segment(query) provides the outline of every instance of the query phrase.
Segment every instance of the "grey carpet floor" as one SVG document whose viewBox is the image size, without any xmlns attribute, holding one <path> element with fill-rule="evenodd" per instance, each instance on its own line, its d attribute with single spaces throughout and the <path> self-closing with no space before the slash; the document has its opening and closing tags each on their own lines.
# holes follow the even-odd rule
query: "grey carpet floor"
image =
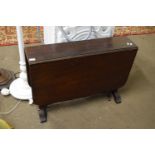
<svg viewBox="0 0 155 155">
<path fill-rule="evenodd" d="M 144 35 L 130 36 L 129 38 L 133 41 L 139 46 L 139 50 L 135 60 L 134 64 L 130 73 L 129 78 L 126 84 L 120 91 L 122 98 L 122 103 L 118 105 L 115 104 L 113 100 L 107 102 L 107 98 L 104 96 L 99 96 L 88 98 L 64 102 L 60 104 L 56 104 L 51 106 L 48 110 L 48 121 L 40 125 L 38 113 L 36 105 L 29 105 L 27 101 L 22 101 L 18 107 L 11 114 L 7 115 L 0 115 L 0 118 L 2 118 L 9 122 L 14 128 L 35 129 L 39 128 L 43 129 L 50 128 L 56 129 L 73 128 L 111 128 L 155 128 L 155 34 L 150 35 Z M 17 72 L 19 71 L 18 60 L 18 46 L 9 46 L 7 47 L 0 47 L 0 67 L 8 69 Z M 15 105 L 18 101 L 11 96 L 5 97 L 0 94 L 0 111 L 3 112 L 8 110 Z"/>
</svg>

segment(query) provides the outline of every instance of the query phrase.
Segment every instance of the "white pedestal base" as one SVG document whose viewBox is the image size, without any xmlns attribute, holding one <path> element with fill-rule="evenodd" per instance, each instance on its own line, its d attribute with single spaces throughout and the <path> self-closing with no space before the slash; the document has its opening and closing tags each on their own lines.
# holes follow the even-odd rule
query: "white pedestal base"
<svg viewBox="0 0 155 155">
<path fill-rule="evenodd" d="M 15 80 L 11 83 L 10 88 L 10 94 L 14 97 L 18 99 L 25 100 L 29 100 L 29 104 L 32 104 L 33 103 L 32 96 L 32 92 L 31 87 L 28 85 L 27 81 L 22 80 L 24 79 L 19 78 Z"/>
</svg>

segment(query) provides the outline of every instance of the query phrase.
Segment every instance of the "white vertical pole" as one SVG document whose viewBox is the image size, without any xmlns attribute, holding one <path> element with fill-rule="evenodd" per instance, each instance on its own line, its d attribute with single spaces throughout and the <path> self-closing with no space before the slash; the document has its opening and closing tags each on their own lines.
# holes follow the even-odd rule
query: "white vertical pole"
<svg viewBox="0 0 155 155">
<path fill-rule="evenodd" d="M 18 45 L 19 51 L 20 63 L 24 63 L 25 65 L 25 57 L 24 52 L 23 39 L 22 27 L 21 26 L 17 26 L 16 28 L 17 34 Z"/>
<path fill-rule="evenodd" d="M 26 81 L 27 81 L 26 65 L 25 61 L 24 48 L 23 36 L 22 27 L 21 26 L 17 26 L 16 28 L 17 34 L 18 45 L 19 53 L 19 58 L 20 60 L 19 61 L 21 73 L 20 74 L 20 78 L 21 78 Z"/>
<path fill-rule="evenodd" d="M 16 27 L 17 33 L 18 47 L 19 51 L 19 55 L 20 73 L 19 78 L 16 79 L 11 83 L 10 88 L 10 94 L 16 98 L 18 99 L 25 100 L 29 100 L 29 103 L 32 103 L 33 102 L 32 97 L 32 92 L 31 88 L 28 83 L 27 80 L 26 65 L 25 61 L 24 48 L 23 38 L 22 27 L 20 26 L 18 26 Z"/>
</svg>

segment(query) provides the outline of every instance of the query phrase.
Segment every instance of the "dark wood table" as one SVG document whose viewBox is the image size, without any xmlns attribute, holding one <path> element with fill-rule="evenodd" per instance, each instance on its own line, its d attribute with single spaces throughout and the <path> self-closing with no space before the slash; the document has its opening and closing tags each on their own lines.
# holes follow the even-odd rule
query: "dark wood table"
<svg viewBox="0 0 155 155">
<path fill-rule="evenodd" d="M 126 37 L 112 37 L 114 38 L 97 39 L 81 41 L 65 43 L 60 43 L 45 45 L 34 46 L 25 48 L 26 61 L 28 77 L 28 81 L 32 89 L 34 103 L 38 105 L 40 110 L 39 114 L 41 122 L 45 122 L 47 119 L 47 105 L 57 102 L 69 100 L 77 98 L 89 96 L 100 93 L 107 92 L 108 94 L 112 93 L 117 104 L 121 102 L 120 94 L 116 91 L 125 84 L 127 80 L 130 71 L 135 57 L 138 49 L 136 45 L 130 40 Z"/>
</svg>

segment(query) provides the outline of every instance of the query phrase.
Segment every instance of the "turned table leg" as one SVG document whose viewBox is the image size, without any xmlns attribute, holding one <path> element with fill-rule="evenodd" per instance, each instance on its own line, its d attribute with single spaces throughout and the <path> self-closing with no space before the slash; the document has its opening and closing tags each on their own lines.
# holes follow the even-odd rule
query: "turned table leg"
<svg viewBox="0 0 155 155">
<path fill-rule="evenodd" d="M 40 106 L 39 107 L 39 112 L 40 122 L 42 123 L 47 121 L 47 106 L 42 106 L 44 107 Z"/>
<path fill-rule="evenodd" d="M 115 90 L 111 92 L 113 93 L 112 94 L 116 103 L 118 104 L 121 103 L 121 97 L 118 92 L 119 91 Z"/>
</svg>

